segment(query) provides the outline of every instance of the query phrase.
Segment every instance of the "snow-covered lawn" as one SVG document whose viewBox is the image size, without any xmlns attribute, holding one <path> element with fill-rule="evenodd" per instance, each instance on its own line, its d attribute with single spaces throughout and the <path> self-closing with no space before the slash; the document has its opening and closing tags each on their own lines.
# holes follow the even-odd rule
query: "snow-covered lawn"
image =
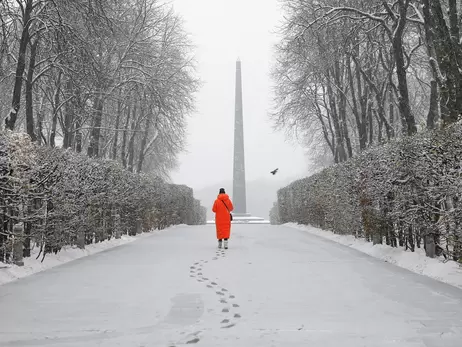
<svg viewBox="0 0 462 347">
<path fill-rule="evenodd" d="M 160 231 L 151 231 L 151 232 L 133 236 L 123 235 L 121 239 L 113 239 L 99 243 L 86 246 L 83 250 L 76 247 L 66 246 L 58 254 L 47 254 L 43 262 L 41 262 L 41 256 L 38 260 L 36 258 L 40 249 L 36 248 L 32 249 L 32 256 L 24 259 L 24 266 L 20 267 L 15 265 L 0 263 L 0 285 L 34 274 L 77 259 L 104 251 L 105 250 L 129 243 L 141 238 L 149 236 Z"/>
<path fill-rule="evenodd" d="M 458 287 L 462 289 L 462 266 L 453 261 L 444 262 L 444 258 L 437 258 L 433 259 L 426 257 L 424 249 L 416 249 L 416 252 L 406 251 L 401 248 L 395 248 L 385 245 L 375 245 L 371 242 L 367 242 L 363 239 L 358 239 L 351 235 L 340 235 L 314 227 L 306 225 L 300 225 L 293 223 L 287 223 L 286 226 L 306 231 L 311 234 L 319 236 L 347 246 L 379 259 L 383 260 L 409 270 Z"/>
</svg>

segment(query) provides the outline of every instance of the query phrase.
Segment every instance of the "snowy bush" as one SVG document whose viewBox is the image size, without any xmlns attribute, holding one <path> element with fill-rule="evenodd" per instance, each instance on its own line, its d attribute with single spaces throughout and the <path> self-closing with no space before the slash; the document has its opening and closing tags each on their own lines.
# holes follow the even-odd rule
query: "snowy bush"
<svg viewBox="0 0 462 347">
<path fill-rule="evenodd" d="M 10 134 L 0 133 L 0 168 L 1 172 L 0 197 L 0 261 L 9 262 L 13 260 L 14 254 L 13 249 L 21 249 L 25 257 L 29 256 L 32 244 L 40 248 L 40 256 L 44 257 L 49 252 L 58 252 L 65 244 L 82 248 L 89 244 L 106 240 L 126 234 L 132 235 L 153 229 L 162 229 L 172 225 L 183 224 L 205 224 L 205 212 L 198 200 L 194 199 L 192 188 L 169 184 L 158 178 L 131 173 L 113 161 L 92 159 L 74 152 L 37 146 L 31 143 L 27 135 L 14 133 Z M 19 242 L 23 247 L 14 248 Z"/>
<path fill-rule="evenodd" d="M 278 201 L 271 213 L 273 223 L 295 222 L 301 224 L 309 224 L 333 231 L 338 234 L 351 234 L 378 243 L 384 242 L 394 247 L 404 247 L 412 251 L 423 246 L 428 256 L 443 255 L 446 259 L 462 260 L 462 231 L 461 227 L 462 207 L 460 200 L 462 193 L 461 165 L 462 153 L 462 123 L 457 123 L 442 130 L 427 132 L 404 138 L 370 150 L 342 164 L 337 164 L 309 177 L 297 181 L 278 191 Z"/>
</svg>

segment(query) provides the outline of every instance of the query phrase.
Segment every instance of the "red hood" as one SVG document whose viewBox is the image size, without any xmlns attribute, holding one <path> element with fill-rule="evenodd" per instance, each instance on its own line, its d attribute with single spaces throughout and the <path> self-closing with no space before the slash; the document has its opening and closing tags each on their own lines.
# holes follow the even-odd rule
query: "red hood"
<svg viewBox="0 0 462 347">
<path fill-rule="evenodd" d="M 227 194 L 219 194 L 217 198 L 217 199 L 222 200 L 227 200 L 229 199 L 229 195 Z"/>
</svg>

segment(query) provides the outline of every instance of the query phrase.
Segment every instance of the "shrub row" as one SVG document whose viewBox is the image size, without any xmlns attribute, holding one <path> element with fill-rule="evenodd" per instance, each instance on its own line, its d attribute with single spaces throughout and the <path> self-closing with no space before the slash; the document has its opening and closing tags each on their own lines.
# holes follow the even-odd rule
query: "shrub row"
<svg viewBox="0 0 462 347">
<path fill-rule="evenodd" d="M 0 133 L 0 261 L 10 262 L 17 258 L 31 255 L 31 246 L 38 245 L 42 257 L 51 252 L 58 252 L 65 245 L 77 246 L 83 248 L 88 244 L 99 242 L 126 234 L 132 235 L 153 229 L 161 229 L 178 224 L 206 224 L 205 210 L 193 196 L 193 190 L 188 187 L 169 184 L 158 178 L 130 173 L 113 161 L 92 159 L 74 152 L 35 146 L 25 134 L 9 133 Z"/>
<path fill-rule="evenodd" d="M 330 167 L 309 177 L 296 181 L 278 191 L 278 199 L 271 213 L 271 221 L 275 224 L 291 222 L 314 225 L 341 234 L 351 234 L 378 243 L 384 242 L 393 247 L 403 247 L 412 251 L 420 247 L 424 247 L 428 256 L 432 257 L 442 255 L 449 259 L 462 260 L 462 206 L 461 202 L 462 192 L 461 162 L 462 156 L 462 125 L 459 123 L 441 130 L 421 133 L 412 137 L 407 137 L 367 151 L 347 162 Z"/>
</svg>

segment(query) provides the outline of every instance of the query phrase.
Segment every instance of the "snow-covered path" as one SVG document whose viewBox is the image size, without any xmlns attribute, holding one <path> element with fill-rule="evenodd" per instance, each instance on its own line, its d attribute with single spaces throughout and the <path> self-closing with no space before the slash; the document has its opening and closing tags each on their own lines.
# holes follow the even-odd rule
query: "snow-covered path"
<svg viewBox="0 0 462 347">
<path fill-rule="evenodd" d="M 404 270 L 346 247 L 291 228 L 265 225 L 234 225 L 229 251 L 216 251 L 213 226 L 181 227 L 67 264 L 0 287 L 0 346 L 127 347 L 166 347 L 190 344 L 209 347 L 264 346 L 380 347 L 384 346 L 415 347 L 460 347 L 462 339 L 462 290 Z"/>
</svg>

